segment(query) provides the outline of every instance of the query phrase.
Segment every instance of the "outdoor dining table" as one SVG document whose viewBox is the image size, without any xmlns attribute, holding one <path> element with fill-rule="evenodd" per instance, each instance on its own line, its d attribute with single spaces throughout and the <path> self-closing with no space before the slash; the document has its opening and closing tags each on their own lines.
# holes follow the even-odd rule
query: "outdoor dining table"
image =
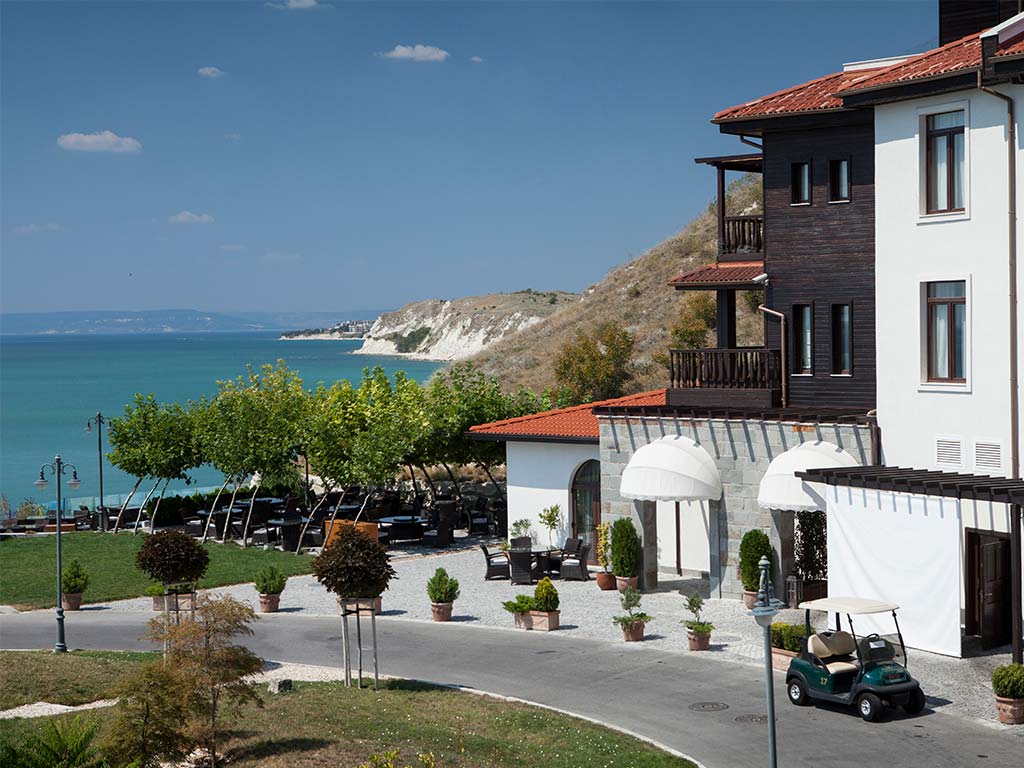
<svg viewBox="0 0 1024 768">
<path fill-rule="evenodd" d="M 362 504 L 344 504 L 342 505 L 338 505 L 335 509 L 337 516 L 343 519 L 353 519 L 362 507 Z"/>
<path fill-rule="evenodd" d="M 304 517 L 296 515 L 282 518 L 275 518 L 267 520 L 267 525 L 276 528 L 280 531 L 280 543 L 285 551 L 293 551 L 297 548 L 302 525 L 305 521 Z"/>
<path fill-rule="evenodd" d="M 389 536 L 391 541 L 402 540 L 422 540 L 425 527 L 428 521 L 426 518 L 405 515 L 380 518 L 378 522 L 389 525 Z"/>
<path fill-rule="evenodd" d="M 205 510 L 197 510 L 195 515 L 205 519 L 212 515 L 213 519 L 213 525 L 215 532 L 215 537 L 220 539 L 223 535 L 226 521 L 230 511 L 225 507 L 213 511 L 212 513 Z M 205 530 L 206 526 L 204 521 L 203 530 Z"/>
<path fill-rule="evenodd" d="M 533 547 L 531 548 L 510 548 L 509 553 L 510 564 L 514 557 L 523 557 L 529 554 L 529 564 L 530 582 L 518 581 L 513 574 L 512 583 L 530 583 L 550 570 L 550 558 L 553 553 L 561 552 L 561 549 L 550 547 Z M 512 569 L 514 575 L 517 569 Z"/>
</svg>

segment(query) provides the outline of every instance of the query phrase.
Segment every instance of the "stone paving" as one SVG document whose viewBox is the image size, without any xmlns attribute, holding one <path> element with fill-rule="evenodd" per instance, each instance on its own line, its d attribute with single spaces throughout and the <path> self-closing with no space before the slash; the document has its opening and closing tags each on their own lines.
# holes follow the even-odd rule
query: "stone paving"
<svg viewBox="0 0 1024 768">
<path fill-rule="evenodd" d="M 520 593 L 532 593 L 532 587 L 511 585 L 507 580 L 483 581 L 484 557 L 475 543 L 462 538 L 459 550 L 439 553 L 417 547 L 391 551 L 397 576 L 383 596 L 383 616 L 409 620 L 431 621 L 431 609 L 424 585 L 436 568 L 443 567 L 460 582 L 461 595 L 454 608 L 453 621 L 514 630 L 512 617 L 500 605 Z M 642 652 L 643 646 L 690 654 L 682 621 L 688 618 L 684 597 L 696 590 L 707 596 L 707 579 L 680 579 L 662 576 L 661 588 L 643 595 L 642 610 L 656 617 L 647 627 L 647 637 L 643 644 L 624 644 L 621 631 L 610 619 L 621 612 L 617 591 L 601 591 L 593 580 L 586 582 L 556 580 L 561 602 L 561 629 L 551 635 L 570 640 L 576 636 L 620 644 L 624 652 Z M 990 677 L 993 667 L 1009 661 L 1009 652 L 977 656 L 961 660 L 913 650 L 909 652 L 909 670 L 921 681 L 932 708 L 997 725 Z M 705 599 L 705 617 L 715 625 L 709 652 L 703 652 L 708 659 L 760 665 L 763 658 L 763 635 L 740 601 Z M 307 615 L 337 615 L 337 601 L 311 576 L 291 577 L 280 601 L 280 612 Z M 102 606 L 86 606 L 85 610 L 152 612 L 151 598 L 116 601 Z M 212 590 L 257 605 L 257 595 L 251 583 Z M 803 611 L 781 610 L 777 621 L 803 622 Z"/>
</svg>

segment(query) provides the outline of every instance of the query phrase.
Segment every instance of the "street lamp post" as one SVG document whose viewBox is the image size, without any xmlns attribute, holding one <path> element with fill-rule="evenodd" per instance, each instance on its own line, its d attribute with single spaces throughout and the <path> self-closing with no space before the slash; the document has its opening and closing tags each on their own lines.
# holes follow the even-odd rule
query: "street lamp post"
<svg viewBox="0 0 1024 768">
<path fill-rule="evenodd" d="M 67 646 L 65 641 L 62 576 L 62 526 L 63 522 L 61 485 L 62 477 L 70 468 L 72 476 L 68 484 L 75 491 L 80 485 L 76 467 L 63 461 L 58 453 L 52 463 L 45 463 L 40 467 L 39 478 L 34 482 L 41 492 L 45 490 L 48 484 L 44 473 L 48 470 L 56 478 L 56 500 L 57 506 L 56 529 L 57 571 L 56 641 L 53 652 L 62 653 L 67 652 Z"/>
<path fill-rule="evenodd" d="M 95 425 L 97 436 L 98 464 L 99 498 L 99 503 L 97 506 L 97 510 L 100 529 L 105 531 L 107 528 L 107 517 L 103 510 L 104 504 L 103 473 L 103 455 L 102 436 L 104 431 L 103 427 L 105 426 L 109 432 L 109 419 L 103 416 L 99 411 L 93 418 L 89 419 L 85 428 L 87 433 L 91 433 Z"/>
<path fill-rule="evenodd" d="M 765 555 L 758 561 L 761 574 L 756 607 L 751 612 L 759 626 L 763 628 L 765 666 L 767 721 L 769 737 L 769 768 L 777 768 L 777 756 L 774 689 L 770 627 L 773 619 L 784 603 L 775 598 L 770 575 L 771 562 Z"/>
</svg>

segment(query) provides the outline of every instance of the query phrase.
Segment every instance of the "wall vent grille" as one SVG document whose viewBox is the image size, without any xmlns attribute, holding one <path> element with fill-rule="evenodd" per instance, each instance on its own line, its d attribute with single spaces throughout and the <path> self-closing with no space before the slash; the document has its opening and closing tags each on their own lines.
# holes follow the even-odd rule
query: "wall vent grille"
<svg viewBox="0 0 1024 768">
<path fill-rule="evenodd" d="M 937 438 L 935 446 L 936 454 L 936 464 L 941 466 L 954 467 L 961 467 L 963 463 L 963 445 L 961 439 L 951 438 Z"/>
<path fill-rule="evenodd" d="M 1002 452 L 1002 445 L 994 442 L 976 442 L 974 448 L 974 463 L 977 470 L 992 470 L 997 472 L 1001 472 L 1003 467 Z"/>
</svg>

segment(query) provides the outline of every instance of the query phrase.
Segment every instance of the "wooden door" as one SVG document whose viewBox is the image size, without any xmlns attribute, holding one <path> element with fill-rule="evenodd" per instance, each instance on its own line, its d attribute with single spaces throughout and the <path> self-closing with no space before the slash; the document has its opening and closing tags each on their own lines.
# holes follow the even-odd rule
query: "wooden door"
<svg viewBox="0 0 1024 768">
<path fill-rule="evenodd" d="M 1006 538 L 982 537 L 979 554 L 980 586 L 979 598 L 980 608 L 980 631 L 983 649 L 989 649 L 1010 643 L 1012 633 L 1010 603 L 1010 543 Z"/>
</svg>

